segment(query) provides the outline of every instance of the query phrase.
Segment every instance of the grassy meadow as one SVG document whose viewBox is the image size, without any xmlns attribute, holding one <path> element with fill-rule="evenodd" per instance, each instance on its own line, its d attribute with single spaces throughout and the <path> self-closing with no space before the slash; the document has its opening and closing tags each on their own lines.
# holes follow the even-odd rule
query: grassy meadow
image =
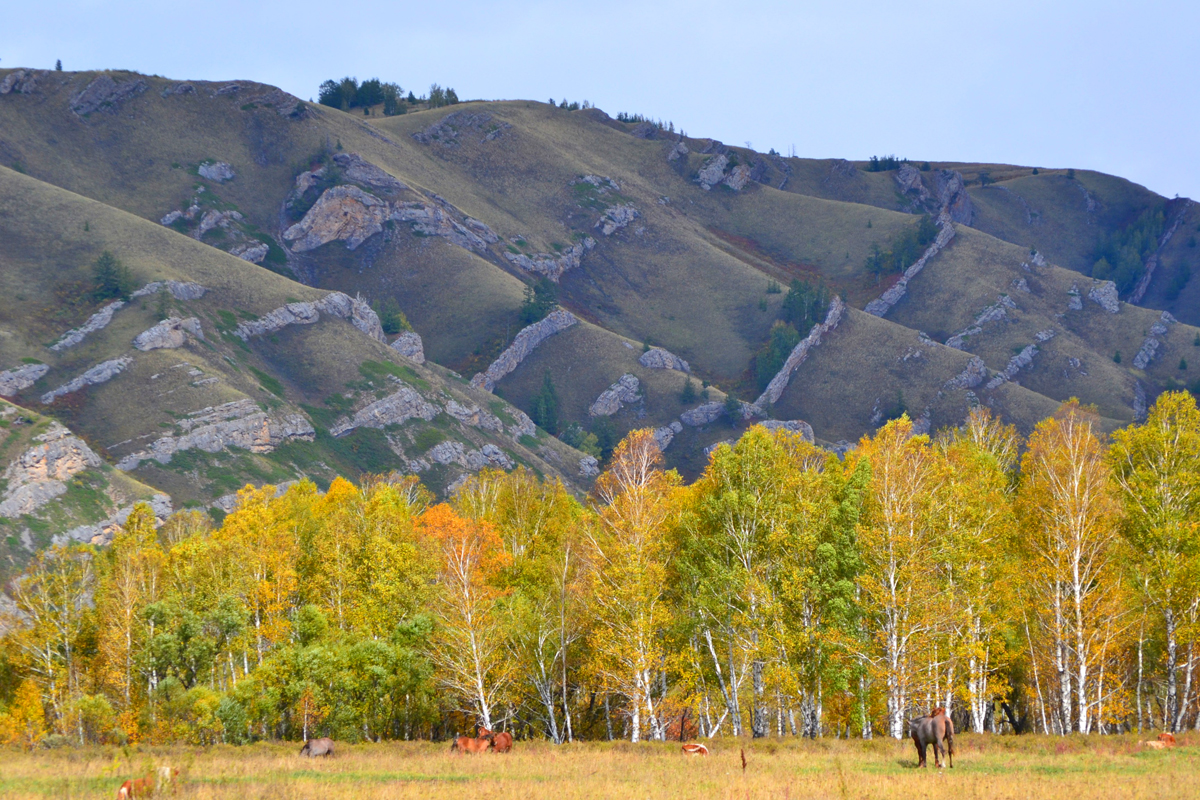
<svg viewBox="0 0 1200 800">
<path fill-rule="evenodd" d="M 22 753 L 7 751 L 0 758 L 0 798 L 111 798 L 122 781 L 165 764 L 181 769 L 176 796 L 191 798 L 531 798 L 737 798 L 909 798 L 925 794 L 958 798 L 1147 798 L 1192 796 L 1200 770 L 1200 736 L 1180 736 L 1180 748 L 1158 752 L 1139 746 L 1137 736 L 1055 738 L 960 735 L 955 768 L 943 770 L 918 770 L 912 742 L 888 740 L 716 740 L 708 758 L 683 756 L 675 743 L 586 743 L 556 747 L 544 742 L 517 742 L 512 753 L 465 756 L 450 753 L 447 743 L 395 743 L 342 746 L 334 758 L 308 761 L 297 755 L 298 743 L 206 748 L 92 748 Z M 740 749 L 744 748 L 747 766 L 742 772 Z"/>
</svg>

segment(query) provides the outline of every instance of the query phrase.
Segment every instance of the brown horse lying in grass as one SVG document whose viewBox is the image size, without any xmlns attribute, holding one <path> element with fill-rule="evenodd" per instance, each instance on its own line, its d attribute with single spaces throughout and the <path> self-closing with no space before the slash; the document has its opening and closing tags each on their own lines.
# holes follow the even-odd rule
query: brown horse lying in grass
<svg viewBox="0 0 1200 800">
<path fill-rule="evenodd" d="M 1164 749 L 1176 746 L 1176 740 L 1172 733 L 1163 732 L 1158 735 L 1157 740 L 1151 741 L 1143 741 L 1142 745 L 1152 749 Z"/>
<path fill-rule="evenodd" d="M 682 745 L 682 753 L 690 755 L 706 756 L 709 754 L 706 746 L 702 744 L 689 743 Z"/>
<path fill-rule="evenodd" d="M 462 736 L 457 736 L 452 740 L 451 752 L 458 752 L 472 754 L 481 753 L 494 748 L 495 744 L 490 734 L 486 735 L 482 735 L 487 729 L 481 730 L 481 736 L 477 738 Z"/>
<path fill-rule="evenodd" d="M 493 741 L 495 753 L 507 753 L 511 751 L 513 744 L 513 738 L 511 734 L 507 732 L 494 733 L 487 728 L 481 728 L 479 732 L 480 738 L 489 738 Z"/>
<path fill-rule="evenodd" d="M 936 767 L 941 768 L 942 740 L 946 742 L 946 752 L 948 756 L 949 766 L 953 767 L 953 741 L 954 727 L 952 721 L 943 708 L 937 708 L 929 715 L 910 720 L 910 733 L 919 755 L 919 767 L 926 767 L 926 746 L 933 744 Z"/>
</svg>

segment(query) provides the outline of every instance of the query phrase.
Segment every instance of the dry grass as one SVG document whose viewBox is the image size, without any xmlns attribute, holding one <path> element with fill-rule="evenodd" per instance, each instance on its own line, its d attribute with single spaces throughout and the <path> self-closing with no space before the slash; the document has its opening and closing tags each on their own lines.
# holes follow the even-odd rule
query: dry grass
<svg viewBox="0 0 1200 800">
<path fill-rule="evenodd" d="M 405 798 L 474 797 L 503 798 L 729 798 L 907 798 L 926 795 L 960 798 L 1148 798 L 1189 796 L 1200 768 L 1200 752 L 1187 737 L 1176 750 L 1155 752 L 1139 747 L 1133 736 L 1056 739 L 1039 737 L 1006 738 L 960 735 L 955 768 L 917 770 L 911 743 L 890 741 L 716 741 L 708 758 L 682 756 L 676 744 L 580 744 L 556 747 L 543 743 L 518 742 L 513 754 L 472 757 L 451 754 L 444 743 L 396 743 L 343 747 L 334 759 L 307 761 L 298 757 L 295 743 L 237 748 L 155 748 L 132 752 L 103 748 L 22 754 L 5 752 L 0 782 L 0 798 L 97 798 L 113 796 L 121 781 L 165 763 L 181 768 L 180 798 Z M 739 751 L 744 746 L 748 766 L 743 774 Z"/>
</svg>

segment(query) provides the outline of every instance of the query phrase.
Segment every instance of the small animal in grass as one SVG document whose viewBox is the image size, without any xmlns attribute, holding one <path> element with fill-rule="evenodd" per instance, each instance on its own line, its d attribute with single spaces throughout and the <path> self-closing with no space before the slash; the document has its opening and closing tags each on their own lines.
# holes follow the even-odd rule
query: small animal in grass
<svg viewBox="0 0 1200 800">
<path fill-rule="evenodd" d="M 1151 749 L 1159 750 L 1171 748 L 1176 746 L 1176 740 L 1172 733 L 1164 732 L 1158 735 L 1157 740 L 1145 741 L 1140 744 Z"/>
<path fill-rule="evenodd" d="M 451 753 L 455 752 L 473 754 L 485 752 L 494 748 L 494 741 L 490 735 L 475 738 L 464 736 L 457 736 L 453 739 L 451 747 Z"/>
<path fill-rule="evenodd" d="M 683 744 L 681 750 L 685 755 L 704 756 L 708 756 L 708 750 L 706 746 L 702 744 L 692 743 L 686 743 L 688 744 Z"/>
<path fill-rule="evenodd" d="M 513 744 L 513 738 L 511 734 L 507 732 L 494 733 L 487 728 L 481 728 L 478 736 L 491 738 L 494 744 L 494 751 L 498 753 L 507 753 L 511 751 Z"/>
<path fill-rule="evenodd" d="M 122 784 L 118 791 L 117 796 L 118 800 L 133 800 L 136 798 L 142 798 L 149 797 L 154 794 L 155 788 L 155 782 L 152 776 L 148 775 L 142 778 L 128 780 Z"/>
<path fill-rule="evenodd" d="M 179 769 L 168 766 L 160 766 L 157 770 L 157 792 L 161 794 L 173 790 L 179 775 Z"/>
<path fill-rule="evenodd" d="M 911 720 L 909 724 L 910 732 L 919 756 L 919 767 L 926 767 L 926 747 L 932 743 L 937 767 L 942 768 L 941 756 L 943 751 L 942 742 L 945 741 L 945 752 L 948 756 L 949 766 L 953 768 L 953 737 L 954 729 L 952 720 L 943 708 L 938 708 L 928 715 Z"/>
<path fill-rule="evenodd" d="M 319 756 L 326 757 L 334 755 L 334 743 L 332 739 L 328 738 L 318 738 L 320 739 L 307 740 L 301 749 L 299 754 L 310 758 Z"/>
</svg>

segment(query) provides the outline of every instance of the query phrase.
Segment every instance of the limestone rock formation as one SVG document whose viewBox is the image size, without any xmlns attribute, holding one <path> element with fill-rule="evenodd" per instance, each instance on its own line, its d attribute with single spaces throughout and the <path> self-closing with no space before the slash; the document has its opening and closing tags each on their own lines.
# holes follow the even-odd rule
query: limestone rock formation
<svg viewBox="0 0 1200 800">
<path fill-rule="evenodd" d="M 516 465 L 500 448 L 493 444 L 485 444 L 479 450 L 468 449 L 461 442 L 449 440 L 437 444 L 426 453 L 426 458 L 432 462 L 446 465 L 457 464 L 473 472 L 488 467 L 510 470 Z"/>
<path fill-rule="evenodd" d="M 823 336 L 838 326 L 845 311 L 845 303 L 836 294 L 832 299 L 824 321 L 813 327 L 806 337 L 793 348 L 783 366 L 754 404 L 760 410 L 778 401 L 790 381 L 791 375 L 807 358 L 811 349 L 819 345 Z"/>
<path fill-rule="evenodd" d="M 198 172 L 201 177 L 221 183 L 231 180 L 235 177 L 235 172 L 229 164 L 224 162 L 203 163 L 198 167 Z"/>
<path fill-rule="evenodd" d="M 90 467 L 98 467 L 103 463 L 84 441 L 75 436 L 64 426 L 57 422 L 52 422 L 48 430 L 34 439 L 38 444 L 27 449 L 9 464 L 3 475 L 5 487 L 0 499 L 0 517 L 14 518 L 34 512 L 43 505 L 68 491 L 65 482 L 74 475 Z"/>
<path fill-rule="evenodd" d="M 333 156 L 334 163 L 342 170 L 342 175 L 347 180 L 389 192 L 398 192 L 407 188 L 403 183 L 379 167 L 365 160 L 358 153 L 338 153 Z"/>
<path fill-rule="evenodd" d="M 334 317 L 348 320 L 363 333 L 385 344 L 387 340 L 377 315 L 367 302 L 360 297 L 352 298 L 340 292 L 332 292 L 317 301 L 290 303 L 273 310 L 255 320 L 243 322 L 234 330 L 234 334 L 245 341 L 252 337 L 275 332 L 291 324 L 312 324 L 318 320 L 322 312 Z"/>
<path fill-rule="evenodd" d="M 686 144 L 681 139 L 672 147 L 668 155 L 667 159 L 670 163 L 678 160 L 682 157 L 686 157 L 689 153 L 689 150 Z"/>
<path fill-rule="evenodd" d="M 52 402 L 58 397 L 77 391 L 91 385 L 101 384 L 110 380 L 121 372 L 132 362 L 132 358 L 128 356 L 123 356 L 100 363 L 70 381 L 42 395 L 41 401 L 44 405 Z"/>
<path fill-rule="evenodd" d="M 1113 281 L 1098 281 L 1089 289 L 1088 297 L 1100 305 L 1106 312 L 1115 314 L 1120 312 L 1120 307 L 1117 287 Z"/>
<path fill-rule="evenodd" d="M 697 176 L 697 181 L 702 189 L 708 191 L 723 180 L 728 162 L 728 158 L 722 154 L 718 154 L 705 161 Z"/>
<path fill-rule="evenodd" d="M 466 132 L 483 135 L 480 143 L 491 141 L 498 137 L 512 126 L 502 121 L 494 120 L 491 114 L 484 112 L 477 113 L 461 110 L 452 112 L 423 130 L 412 134 L 413 139 L 420 143 L 428 145 L 436 143 L 446 147 L 456 147 L 460 144 L 459 136 Z"/>
<path fill-rule="evenodd" d="M 639 380 L 634 375 L 626 373 L 603 392 L 599 396 L 589 409 L 589 415 L 593 417 L 602 416 L 611 416 L 619 411 L 623 406 L 638 403 L 643 399 L 639 392 Z"/>
<path fill-rule="evenodd" d="M 79 526 L 54 537 L 51 542 L 56 545 L 73 542 L 86 543 L 101 546 L 107 546 L 111 543 L 120 526 L 124 525 L 137 503 L 130 503 L 103 521 L 90 525 Z M 174 510 L 170 496 L 161 493 L 153 495 L 149 501 L 145 501 L 154 514 L 156 527 L 164 523 Z"/>
<path fill-rule="evenodd" d="M 306 252 L 336 240 L 345 240 L 347 249 L 353 250 L 369 238 L 382 231 L 382 226 L 389 216 L 389 208 L 386 202 L 352 185 L 340 185 L 325 191 L 300 222 L 288 228 L 283 235 L 295 251 Z"/>
<path fill-rule="evenodd" d="M 580 266 L 581 259 L 585 252 L 594 248 L 596 243 L 593 238 L 587 237 L 581 242 L 576 244 L 560 255 L 550 254 L 536 254 L 532 257 L 521 254 L 505 252 L 505 257 L 514 264 L 532 273 L 543 275 L 556 283 L 564 272 Z"/>
<path fill-rule="evenodd" d="M 28 364 L 0 372 L 0 397 L 11 397 L 31 386 L 43 377 L 49 370 L 49 365 L 37 363 L 39 364 Z"/>
<path fill-rule="evenodd" d="M 492 392 L 499 380 L 513 371 L 539 345 L 549 337 L 578 323 L 578 319 L 568 311 L 559 309 L 550 313 L 546 318 L 523 329 L 517 334 L 512 343 L 488 368 L 485 372 L 476 374 L 471 381 L 471 385 Z"/>
<path fill-rule="evenodd" d="M 269 245 L 260 241 L 254 241 L 237 244 L 229 250 L 230 254 L 248 262 L 257 264 L 261 264 L 269 253 Z"/>
<path fill-rule="evenodd" d="M 744 164 L 739 164 L 733 168 L 723 182 L 730 188 L 735 191 L 741 191 L 751 180 L 752 171 L 750 167 Z"/>
<path fill-rule="evenodd" d="M 1083 309 L 1082 297 L 1077 284 L 1073 283 L 1071 288 L 1068 292 L 1068 310 L 1073 310 L 1077 311 Z"/>
<path fill-rule="evenodd" d="M 676 434 L 680 433 L 683 427 L 680 421 L 674 420 L 669 425 L 658 428 L 653 431 L 653 436 L 660 450 L 665 451 L 672 441 Z"/>
<path fill-rule="evenodd" d="M 1176 323 L 1176 319 L 1168 311 L 1163 311 L 1158 322 L 1154 323 L 1133 361 L 1135 368 L 1145 370 L 1156 355 L 1161 343 L 1161 338 L 1165 337 L 1169 326 Z"/>
<path fill-rule="evenodd" d="M 423 351 L 423 342 L 419 334 L 413 331 L 408 331 L 401 334 L 390 346 L 401 355 L 419 364 L 425 364 L 425 357 Z"/>
<path fill-rule="evenodd" d="M 498 433 L 503 431 L 504 426 L 501 420 L 493 414 L 474 405 L 463 405 L 454 400 L 449 400 L 445 406 L 445 410 L 448 415 L 467 425 Z"/>
<path fill-rule="evenodd" d="M 724 404 L 716 401 L 711 401 L 700 405 L 681 414 L 680 419 L 682 423 L 692 427 L 699 427 L 710 423 L 720 417 L 724 412 Z"/>
<path fill-rule="evenodd" d="M 983 325 L 993 322 L 997 322 L 1007 318 L 1009 309 L 1017 309 L 1016 305 L 1008 295 L 1001 295 L 995 304 L 984 309 L 977 317 L 973 324 L 967 328 L 953 335 L 945 342 L 946 346 L 963 351 L 969 338 L 983 332 Z"/>
<path fill-rule="evenodd" d="M 271 415 L 264 411 L 252 400 L 246 398 L 214 407 L 208 407 L 192 413 L 178 423 L 185 433 L 180 436 L 162 436 L 146 449 L 123 457 L 117 464 L 118 469 L 128 471 L 136 468 L 142 461 L 152 459 L 164 464 L 168 463 L 176 452 L 194 449 L 215 453 L 230 447 L 261 453 L 271 452 L 282 443 L 292 440 L 311 441 L 315 438 L 315 430 L 306 418 L 298 414 Z"/>
<path fill-rule="evenodd" d="M 519 442 L 522 437 L 527 436 L 533 437 L 536 436 L 537 430 L 536 425 L 528 415 L 516 408 L 512 408 L 508 410 L 515 419 L 515 423 L 508 427 L 508 433 L 513 440 Z"/>
<path fill-rule="evenodd" d="M 157 293 L 165 289 L 177 300 L 188 301 L 199 299 L 207 292 L 207 288 L 192 282 L 184 282 L 173 280 L 151 282 L 133 293 L 131 297 L 135 299 Z"/>
<path fill-rule="evenodd" d="M 175 349 L 183 346 L 186 341 L 185 333 L 190 333 L 200 339 L 204 338 L 200 322 L 195 316 L 185 319 L 177 317 L 170 317 L 138 335 L 133 341 L 134 347 L 143 352 L 156 349 Z"/>
<path fill-rule="evenodd" d="M 910 163 L 903 163 L 896 172 L 894 179 L 901 194 L 910 200 L 916 209 L 927 210 L 933 198 L 923 182 L 920 170 Z"/>
<path fill-rule="evenodd" d="M 608 236 L 625 227 L 632 221 L 640 216 L 640 212 L 631 204 L 622 204 L 606 208 L 603 215 L 594 227 L 600 228 L 603 235 Z"/>
<path fill-rule="evenodd" d="M 987 373 L 985 362 L 980 357 L 972 357 L 962 373 L 949 380 L 943 387 L 943 391 L 948 391 L 954 389 L 969 389 L 979 385 L 986 379 Z"/>
<path fill-rule="evenodd" d="M 13 91 L 21 94 L 30 94 L 35 92 L 37 87 L 37 72 L 30 70 L 18 69 L 9 73 L 0 83 L 0 95 L 6 95 Z"/>
<path fill-rule="evenodd" d="M 358 410 L 352 418 L 342 420 L 330 430 L 331 435 L 340 436 L 360 427 L 381 429 L 394 424 L 400 424 L 412 418 L 420 418 L 428 421 L 437 416 L 441 409 L 429 402 L 410 386 L 401 383 L 395 392 Z"/>
<path fill-rule="evenodd" d="M 935 179 L 939 212 L 945 212 L 953 222 L 969 226 L 974 219 L 974 208 L 969 194 L 966 189 L 961 173 L 951 170 L 938 170 Z"/>
<path fill-rule="evenodd" d="M 938 223 L 941 227 L 936 237 L 919 259 L 904 272 L 900 280 L 888 289 L 879 297 L 867 304 L 864 310 L 868 313 L 882 318 L 905 295 L 908 283 L 923 269 L 927 262 L 939 253 L 955 237 L 955 231 L 951 216 L 948 211 L 943 210 L 938 219 Z"/>
<path fill-rule="evenodd" d="M 579 475 L 585 478 L 593 478 L 599 475 L 600 472 L 598 460 L 594 457 L 589 455 L 581 458 L 579 464 Z"/>
<path fill-rule="evenodd" d="M 413 230 L 425 236 L 436 236 L 445 238 L 457 246 L 479 252 L 484 251 L 488 244 L 498 241 L 498 237 L 484 223 L 466 217 L 466 224 L 457 222 L 442 208 L 418 202 L 395 203 L 390 212 L 390 220 L 412 223 Z"/>
<path fill-rule="evenodd" d="M 203 214 L 199 224 L 192 234 L 193 238 L 199 240 L 210 231 L 218 227 L 228 231 L 234 223 L 243 221 L 243 216 L 240 212 L 233 210 L 220 211 L 215 209 L 211 209 Z"/>
<path fill-rule="evenodd" d="M 996 374 L 986 385 L 986 389 L 991 390 L 996 388 L 1006 381 L 1011 381 L 1021 369 L 1031 366 L 1039 349 L 1037 344 L 1030 344 L 1010 359 L 1004 371 Z M 1055 331 L 1050 330 L 1038 332 L 1035 337 L 1039 343 L 1047 341 L 1055 336 Z"/>
<path fill-rule="evenodd" d="M 104 328 L 110 323 L 115 312 L 124 307 L 125 301 L 116 300 L 90 316 L 88 320 L 78 328 L 69 331 L 48 348 L 54 351 L 59 352 L 80 343 L 88 335 Z"/>
<path fill-rule="evenodd" d="M 71 98 L 69 105 L 70 110 L 77 115 L 83 117 L 100 110 L 113 110 L 123 102 L 144 92 L 148 87 L 145 81 L 141 79 L 117 83 L 109 75 L 100 75 L 89 83 L 85 88 Z"/>
<path fill-rule="evenodd" d="M 688 362 L 663 348 L 657 347 L 652 347 L 639 357 L 638 361 L 642 366 L 653 369 L 667 369 L 690 373 L 690 368 Z"/>
<path fill-rule="evenodd" d="M 783 430 L 800 435 L 803 439 L 809 443 L 815 443 L 815 436 L 812 428 L 810 424 L 803 420 L 791 420 L 787 421 L 771 420 L 765 420 L 757 424 L 771 431 Z"/>
</svg>

